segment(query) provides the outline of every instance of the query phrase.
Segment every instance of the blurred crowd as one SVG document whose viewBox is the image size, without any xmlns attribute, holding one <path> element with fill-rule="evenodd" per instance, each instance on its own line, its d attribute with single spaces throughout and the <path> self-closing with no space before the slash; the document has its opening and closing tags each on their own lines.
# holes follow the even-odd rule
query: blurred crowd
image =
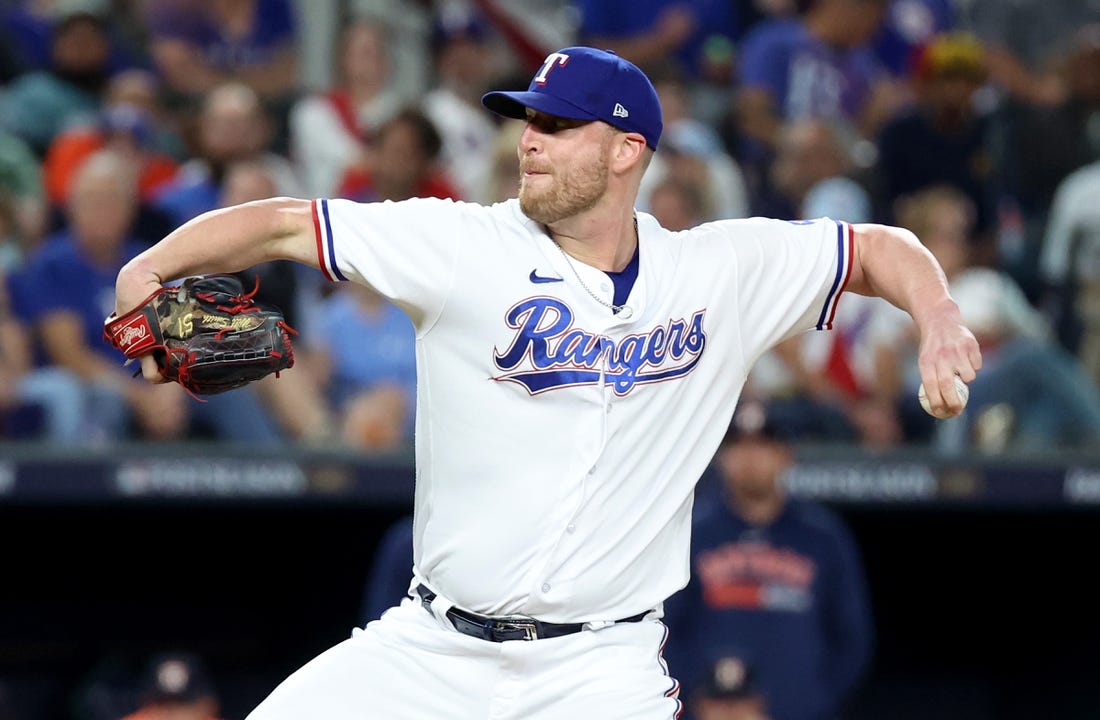
<svg viewBox="0 0 1100 720">
<path fill-rule="evenodd" d="M 850 295 L 840 304 L 834 330 L 797 337 L 761 358 L 745 388 L 746 399 L 778 399 L 825 440 L 878 448 L 923 443 L 945 452 L 1088 445 L 1100 436 L 1100 204 L 1090 201 L 1100 184 L 1100 6 L 1075 0 L 419 0 L 0 0 L 0 438 L 98 446 L 130 440 L 201 440 L 336 445 L 385 451 L 410 443 L 415 411 L 414 334 L 408 319 L 383 297 L 350 282 L 336 287 L 302 266 L 275 262 L 241 272 L 246 284 L 283 309 L 299 333 L 295 369 L 236 392 L 199 401 L 177 387 L 141 384 L 102 337 L 102 320 L 113 308 L 113 279 L 126 261 L 183 222 L 217 207 L 278 195 L 382 201 L 427 196 L 490 203 L 514 197 L 518 182 L 515 146 L 522 123 L 498 119 L 479 105 L 487 88 L 523 88 L 548 52 L 576 43 L 611 49 L 644 67 L 657 85 L 665 115 L 662 142 L 644 181 L 638 207 L 674 230 L 721 218 L 761 216 L 895 223 L 912 229 L 942 262 L 964 316 L 982 343 L 986 363 L 963 418 L 934 422 L 917 404 L 916 340 L 910 319 L 884 302 Z"/>
<path fill-rule="evenodd" d="M 665 115 L 662 142 L 644 179 L 638 207 L 674 231 L 717 219 L 761 216 L 893 223 L 912 229 L 941 263 L 965 318 L 981 342 L 985 362 L 962 418 L 936 422 L 918 406 L 917 340 L 910 317 L 882 300 L 846 294 L 831 331 L 799 335 L 760 358 L 746 384 L 743 403 L 767 402 L 771 420 L 752 432 L 730 432 L 716 458 L 723 485 L 700 518 L 692 559 L 698 580 L 669 605 L 670 624 L 705 618 L 737 628 L 786 603 L 790 643 L 760 637 L 760 649 L 710 643 L 714 654 L 676 643 L 696 719 L 802 717 L 770 700 L 811 652 L 837 661 L 798 698 L 814 708 L 839 706 L 866 668 L 873 633 L 857 556 L 847 530 L 818 507 L 787 502 L 776 479 L 791 460 L 786 442 L 809 439 L 878 449 L 921 444 L 944 453 L 1097 446 L 1100 434 L 1100 14 L 1100 4 L 1076 0 L 168 0 L 0 0 L 0 439 L 96 447 L 131 441 L 208 441 L 392 450 L 410 445 L 415 420 L 415 335 L 409 319 L 384 297 L 356 283 L 331 284 L 301 264 L 271 263 L 241 272 L 245 285 L 283 309 L 298 334 L 293 370 L 230 393 L 197 400 L 175 385 L 149 386 L 102 337 L 103 320 L 114 308 L 114 279 L 124 263 L 177 226 L 208 210 L 277 195 L 380 201 L 429 196 L 492 204 L 517 194 L 516 144 L 523 125 L 484 111 L 479 98 L 489 88 L 523 88 L 548 52 L 577 43 L 611 49 L 645 68 L 657 87 Z M 86 696 L 81 718 L 217 718 L 222 708 L 202 662 L 187 655 L 158 658 L 121 693 Z M 386 537 L 363 604 L 366 622 L 405 595 L 412 529 L 405 520 Z M 806 566 L 821 568 L 813 583 L 799 581 Z M 785 589 L 764 597 L 756 587 Z"/>
</svg>

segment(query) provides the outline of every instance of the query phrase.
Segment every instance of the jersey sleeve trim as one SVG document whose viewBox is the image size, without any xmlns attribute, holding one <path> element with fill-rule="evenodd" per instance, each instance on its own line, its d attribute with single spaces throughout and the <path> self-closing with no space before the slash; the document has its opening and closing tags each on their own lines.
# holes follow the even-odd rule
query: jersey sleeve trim
<svg viewBox="0 0 1100 720">
<path fill-rule="evenodd" d="M 851 274 L 854 237 L 854 230 L 850 224 L 842 222 L 837 222 L 837 265 L 833 284 L 829 291 L 816 327 L 819 330 L 831 330 L 839 300 L 847 285 Z"/>
<path fill-rule="evenodd" d="M 327 199 L 314 199 L 312 203 L 312 212 L 319 265 L 325 277 L 331 282 L 342 281 L 347 281 L 347 277 L 338 268 L 335 257 L 334 244 Z"/>
</svg>

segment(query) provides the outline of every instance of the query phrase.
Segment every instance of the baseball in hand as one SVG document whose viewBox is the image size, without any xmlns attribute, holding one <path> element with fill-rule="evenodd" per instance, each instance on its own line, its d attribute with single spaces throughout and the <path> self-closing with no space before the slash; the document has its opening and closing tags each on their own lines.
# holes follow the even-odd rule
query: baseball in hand
<svg viewBox="0 0 1100 720">
<path fill-rule="evenodd" d="M 955 388 L 964 408 L 968 402 L 969 394 L 969 389 L 966 383 L 957 374 L 954 378 Z M 919 385 L 918 398 L 923 409 L 929 414 L 937 417 L 931 408 L 929 399 L 926 393 L 923 382 Z"/>
</svg>

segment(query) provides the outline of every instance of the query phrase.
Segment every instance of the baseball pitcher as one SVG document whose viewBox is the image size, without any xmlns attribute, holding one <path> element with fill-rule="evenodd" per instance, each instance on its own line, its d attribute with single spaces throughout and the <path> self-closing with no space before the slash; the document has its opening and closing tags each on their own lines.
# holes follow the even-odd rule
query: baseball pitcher
<svg viewBox="0 0 1100 720">
<path fill-rule="evenodd" d="M 524 92 L 489 92 L 482 101 L 491 112 L 527 121 L 518 146 L 521 182 L 517 199 L 489 206 L 434 199 L 365 204 L 337 199 L 268 199 L 208 213 L 188 222 L 128 264 L 117 277 L 117 314 L 125 315 L 171 278 L 235 271 L 266 261 L 285 258 L 316 267 L 331 281 L 365 283 L 407 311 L 417 330 L 418 389 L 413 577 L 406 600 L 291 674 L 250 716 L 253 720 L 399 718 L 670 720 L 680 714 L 679 683 L 660 655 L 668 631 L 661 621 L 663 600 L 686 584 L 693 489 L 727 429 L 745 377 L 759 355 L 787 337 L 808 330 L 828 330 L 845 292 L 880 295 L 912 314 L 921 334 L 920 369 L 933 405 L 943 417 L 962 411 L 953 377 L 971 381 L 982 364 L 978 344 L 962 322 L 940 267 L 910 232 L 899 228 L 818 220 L 797 223 L 763 218 L 718 221 L 674 234 L 634 207 L 641 179 L 662 135 L 662 112 L 652 83 L 637 67 L 610 52 L 570 46 L 549 55 Z M 156 360 L 145 354 L 141 361 L 146 380 L 164 381 Z"/>
</svg>

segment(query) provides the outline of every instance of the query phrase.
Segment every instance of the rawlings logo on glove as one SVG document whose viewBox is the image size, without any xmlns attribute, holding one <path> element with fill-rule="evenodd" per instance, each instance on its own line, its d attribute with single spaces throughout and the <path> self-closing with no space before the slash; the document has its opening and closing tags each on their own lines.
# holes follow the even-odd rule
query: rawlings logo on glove
<svg viewBox="0 0 1100 720">
<path fill-rule="evenodd" d="M 151 342 L 142 342 L 147 340 L 152 341 L 154 337 L 150 332 L 143 316 L 135 316 L 129 323 L 118 328 L 116 338 L 116 346 L 130 357 L 132 352 L 137 353 L 145 350 Z"/>
<path fill-rule="evenodd" d="M 226 274 L 188 278 L 181 285 L 161 288 L 150 296 L 138 307 L 121 316 L 112 313 L 105 321 L 104 333 L 107 340 L 131 359 L 151 352 L 162 375 L 167 379 L 178 383 L 195 395 L 210 395 L 234 389 L 294 366 L 291 336 L 297 334 L 286 322 L 281 311 L 274 306 L 256 303 L 253 299 L 259 285 L 246 295 L 238 277 Z"/>
</svg>

